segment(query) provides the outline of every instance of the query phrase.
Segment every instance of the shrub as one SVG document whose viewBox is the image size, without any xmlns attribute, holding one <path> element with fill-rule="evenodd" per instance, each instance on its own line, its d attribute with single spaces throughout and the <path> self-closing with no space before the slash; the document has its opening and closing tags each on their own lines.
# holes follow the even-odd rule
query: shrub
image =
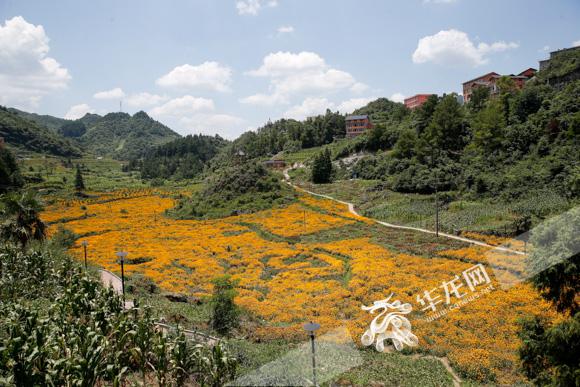
<svg viewBox="0 0 580 387">
<path fill-rule="evenodd" d="M 234 299 L 237 294 L 235 290 L 236 282 L 232 281 L 229 276 L 226 276 L 217 278 L 213 281 L 214 289 L 211 301 L 212 308 L 211 325 L 214 330 L 222 335 L 226 335 L 234 328 L 238 326 L 239 322 L 239 309 L 235 304 Z"/>
</svg>

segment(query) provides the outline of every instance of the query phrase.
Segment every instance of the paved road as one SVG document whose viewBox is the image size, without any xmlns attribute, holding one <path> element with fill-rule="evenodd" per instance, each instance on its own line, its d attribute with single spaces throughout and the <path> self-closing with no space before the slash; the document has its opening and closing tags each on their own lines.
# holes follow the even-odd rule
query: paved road
<svg viewBox="0 0 580 387">
<path fill-rule="evenodd" d="M 286 183 L 298 190 L 309 194 L 315 196 L 324 198 L 338 202 L 348 206 L 349 212 L 357 216 L 366 218 L 378 224 L 388 227 L 398 229 L 411 230 L 431 234 L 436 234 L 436 231 L 415 227 L 398 225 L 385 222 L 372 218 L 365 217 L 361 215 L 356 211 L 353 203 L 340 200 L 330 196 L 313 192 L 302 188 L 292 183 L 289 176 L 288 171 L 294 168 L 286 168 L 283 172 Z M 447 233 L 439 232 L 439 236 L 457 240 L 477 245 L 491 248 L 498 251 L 502 251 L 520 255 L 526 255 L 525 253 L 520 251 L 501 246 L 495 246 L 479 241 Z"/>
</svg>

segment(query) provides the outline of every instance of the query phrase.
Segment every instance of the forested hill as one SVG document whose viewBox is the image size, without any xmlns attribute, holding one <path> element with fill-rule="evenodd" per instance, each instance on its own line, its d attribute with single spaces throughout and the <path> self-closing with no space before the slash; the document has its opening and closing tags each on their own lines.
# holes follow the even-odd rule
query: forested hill
<svg viewBox="0 0 580 387">
<path fill-rule="evenodd" d="M 81 151 L 77 145 L 70 141 L 31 120 L 26 119 L 12 111 L 4 107 L 0 106 L 0 135 L 9 146 L 14 148 L 18 153 L 26 153 L 30 152 L 47 154 L 66 157 L 77 157 L 81 155 Z"/>
<path fill-rule="evenodd" d="M 190 135 L 175 140 L 155 148 L 146 153 L 141 164 L 141 169 L 142 177 L 147 178 L 193 178 L 200 174 L 204 169 L 209 161 L 213 159 L 229 142 L 218 136 L 194 135 Z"/>
<path fill-rule="evenodd" d="M 78 139 L 83 147 L 88 151 L 98 156 L 108 156 L 120 159 L 133 159 L 142 157 L 147 151 L 158 145 L 162 145 L 180 137 L 176 132 L 149 117 L 145 112 L 140 111 L 132 116 L 126 113 L 110 113 L 96 120 L 86 116 L 81 119 L 90 118 L 93 122 L 88 124 L 85 133 Z"/>
<path fill-rule="evenodd" d="M 40 125 L 49 129 L 54 132 L 58 132 L 61 127 L 69 121 L 63 118 L 56 117 L 49 115 L 41 115 L 39 114 L 26 112 L 15 108 L 9 108 L 8 110 L 28 120 L 33 121 Z"/>
<path fill-rule="evenodd" d="M 181 137 L 166 126 L 152 119 L 144 112 L 139 112 L 132 116 L 126 113 L 110 113 L 104 116 L 88 113 L 78 120 L 69 120 L 51 116 L 25 112 L 20 110 L 11 108 L 7 110 L 11 115 L 32 123 L 35 131 L 41 128 L 43 133 L 48 133 L 53 142 L 58 139 L 74 146 L 87 153 L 97 156 L 113 157 L 119 159 L 133 159 L 142 157 L 148 150 Z M 43 146 L 37 146 L 33 149 L 37 152 L 43 152 Z M 60 153 L 50 152 L 59 155 L 70 154 L 70 152 Z"/>
</svg>

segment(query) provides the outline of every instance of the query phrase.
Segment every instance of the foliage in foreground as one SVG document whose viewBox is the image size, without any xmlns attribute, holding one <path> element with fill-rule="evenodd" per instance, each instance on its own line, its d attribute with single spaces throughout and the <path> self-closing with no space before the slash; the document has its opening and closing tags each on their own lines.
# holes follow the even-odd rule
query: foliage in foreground
<svg viewBox="0 0 580 387">
<path fill-rule="evenodd" d="M 535 229 L 532 234 L 531 242 L 535 249 L 530 253 L 529 266 L 534 272 L 546 268 L 533 277 L 532 282 L 541 292 L 542 296 L 553 303 L 559 311 L 565 315 L 562 322 L 552 325 L 537 315 L 523 321 L 520 336 L 522 343 L 519 353 L 522 360 L 524 374 L 538 385 L 571 386 L 580 384 L 580 309 L 578 303 L 580 287 L 580 208 L 577 207 L 557 218 L 551 219 Z"/>
<path fill-rule="evenodd" d="M 33 251 L 25 253 L 6 247 L 0 255 L 2 263 L 0 281 L 1 296 L 0 307 L 0 384 L 17 386 L 50 385 L 90 386 L 104 382 L 117 386 L 139 375 L 145 385 L 221 385 L 235 376 L 236 363 L 220 343 L 211 349 L 199 345 L 192 345 L 181 332 L 171 337 L 155 329 L 148 308 L 123 311 L 120 299 L 112 289 L 105 289 L 99 283 L 82 272 L 70 259 L 61 257 L 49 251 Z"/>
<path fill-rule="evenodd" d="M 18 243 L 24 249 L 30 240 L 43 240 L 46 232 L 46 227 L 44 223 L 40 218 L 40 214 L 42 208 L 33 191 L 27 191 L 25 192 L 13 192 L 2 196 L 0 206 L 0 238 L 5 241 L 10 241 Z"/>
</svg>

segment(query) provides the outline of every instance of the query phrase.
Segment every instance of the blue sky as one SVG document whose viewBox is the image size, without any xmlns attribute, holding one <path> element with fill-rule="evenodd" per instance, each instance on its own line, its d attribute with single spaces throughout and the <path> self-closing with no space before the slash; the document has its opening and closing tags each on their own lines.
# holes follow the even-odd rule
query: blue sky
<svg viewBox="0 0 580 387">
<path fill-rule="evenodd" d="M 0 104 L 62 117 L 75 118 L 87 112 L 105 113 L 119 110 L 119 101 L 123 100 L 123 110 L 132 113 L 142 109 L 180 133 L 218 133 L 231 139 L 245 131 L 282 117 L 302 118 L 323 112 L 327 107 L 346 113 L 376 97 L 398 99 L 418 93 L 461 92 L 461 82 L 487 72 L 514 73 L 534 66 L 552 50 L 580 44 L 580 2 L 576 0 L 547 1 L 533 0 L 399 0 L 122 0 L 83 1 L 75 0 L 0 0 Z"/>
</svg>

